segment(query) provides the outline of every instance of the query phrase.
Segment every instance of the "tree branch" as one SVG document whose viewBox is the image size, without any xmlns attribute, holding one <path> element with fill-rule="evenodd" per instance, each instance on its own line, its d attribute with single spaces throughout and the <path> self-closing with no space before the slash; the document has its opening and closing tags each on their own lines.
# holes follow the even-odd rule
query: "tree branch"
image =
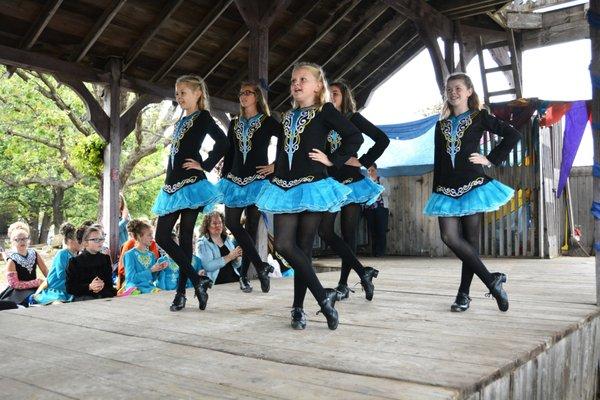
<svg viewBox="0 0 600 400">
<path fill-rule="evenodd" d="M 158 177 L 166 173 L 166 169 L 161 170 L 147 176 L 142 177 L 128 182 L 123 186 L 125 187 L 130 187 L 139 184 L 143 183 L 150 180 Z"/>
<path fill-rule="evenodd" d="M 35 136 L 23 133 L 17 132 L 9 129 L 5 131 L 5 134 L 16 137 L 20 137 L 31 141 L 39 143 L 54 149 L 61 150 L 60 144 L 57 144 L 45 139 Z"/>
</svg>

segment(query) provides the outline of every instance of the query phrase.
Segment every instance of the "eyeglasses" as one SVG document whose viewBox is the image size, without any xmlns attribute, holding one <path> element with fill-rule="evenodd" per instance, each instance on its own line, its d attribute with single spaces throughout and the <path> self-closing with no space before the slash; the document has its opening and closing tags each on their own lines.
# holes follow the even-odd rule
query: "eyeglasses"
<svg viewBox="0 0 600 400">
<path fill-rule="evenodd" d="M 88 241 L 96 243 L 103 243 L 105 240 L 105 236 L 97 238 L 92 238 L 86 240 Z"/>
<path fill-rule="evenodd" d="M 256 94 L 254 91 L 246 90 L 245 91 L 241 91 L 239 94 L 239 97 L 244 96 L 248 96 Z"/>
<path fill-rule="evenodd" d="M 26 242 L 30 240 L 30 237 L 21 237 L 13 239 L 14 242 L 21 243 Z"/>
</svg>

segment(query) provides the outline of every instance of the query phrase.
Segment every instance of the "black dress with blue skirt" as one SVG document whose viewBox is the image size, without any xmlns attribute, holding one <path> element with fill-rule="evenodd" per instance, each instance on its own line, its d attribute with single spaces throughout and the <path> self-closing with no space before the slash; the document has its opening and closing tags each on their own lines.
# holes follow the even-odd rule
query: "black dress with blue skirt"
<svg viewBox="0 0 600 400">
<path fill-rule="evenodd" d="M 468 160 L 472 153 L 480 153 L 480 145 L 483 134 L 486 130 L 503 138 L 487 157 L 493 165 L 499 165 L 506 159 L 511 151 L 521 139 L 521 133 L 505 122 L 490 114 L 486 109 L 475 111 L 470 110 L 462 114 L 438 121 L 435 130 L 435 145 L 433 191 L 423 211 L 425 215 L 443 217 L 457 217 L 498 210 L 503 205 L 507 203 L 514 195 L 513 189 L 487 176 L 482 165 L 472 163 Z"/>
<path fill-rule="evenodd" d="M 344 203 L 343 206 L 350 204 L 361 204 L 370 205 L 374 203 L 385 189 L 382 186 L 365 177 L 360 171 L 360 167 L 350 166 L 345 164 L 338 168 L 334 166 L 328 168 L 328 174 L 339 182 L 347 186 L 351 191 Z M 349 115 L 349 120 L 363 133 L 374 141 L 374 145 L 363 155 L 358 159 L 361 164 L 367 168 L 371 166 L 383 153 L 389 144 L 390 141 L 386 134 L 357 112 Z M 327 154 L 330 155 L 337 151 L 342 142 L 341 136 L 334 130 L 329 132 L 327 139 Z M 357 157 L 357 152 L 352 156 Z"/>
<path fill-rule="evenodd" d="M 255 204 L 259 194 L 268 182 L 266 177 L 257 173 L 257 167 L 268 165 L 268 148 L 272 136 L 281 137 L 283 126 L 272 117 L 260 113 L 248 119 L 240 116 L 232 120 L 228 128 L 229 149 L 225 157 L 222 172 L 222 178 L 217 185 L 223 196 L 223 203 L 229 208 L 242 208 Z"/>
<path fill-rule="evenodd" d="M 309 153 L 316 149 L 326 153 L 327 138 L 330 131 L 335 130 L 343 140 L 338 148 L 330 157 L 331 162 L 338 168 L 342 167 L 347 160 L 358 151 L 363 141 L 360 131 L 351 123 L 330 103 L 325 103 L 320 110 L 316 107 L 299 108 L 288 111 L 282 115 L 283 127 L 283 134 L 278 143 L 274 173 L 271 182 L 264 187 L 257 200 L 256 205 L 261 211 L 273 213 L 297 213 L 305 211 L 320 212 L 338 212 L 352 190 L 329 176 L 325 165 L 310 158 Z"/>
<path fill-rule="evenodd" d="M 209 212 L 217 203 L 221 202 L 222 196 L 218 189 L 208 181 L 204 172 L 212 170 L 217 163 L 223 156 L 227 150 L 228 146 L 227 138 L 207 110 L 199 110 L 181 118 L 176 124 L 174 129 L 168 162 L 165 183 L 158 195 L 152 208 L 153 213 L 159 216 L 163 216 L 184 209 L 195 209 L 203 206 L 205 212 Z M 203 161 L 200 155 L 201 145 L 207 134 L 215 141 L 213 149 L 209 152 L 208 157 Z M 188 158 L 198 161 L 204 171 L 194 169 L 186 170 L 182 166 Z"/>
</svg>

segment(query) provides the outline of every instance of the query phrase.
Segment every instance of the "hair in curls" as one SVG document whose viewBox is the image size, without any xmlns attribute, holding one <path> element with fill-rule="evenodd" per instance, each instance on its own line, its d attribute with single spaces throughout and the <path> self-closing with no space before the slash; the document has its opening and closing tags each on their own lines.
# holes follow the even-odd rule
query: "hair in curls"
<svg viewBox="0 0 600 400">
<path fill-rule="evenodd" d="M 324 71 L 320 65 L 313 63 L 305 62 L 301 62 L 294 65 L 292 73 L 297 70 L 301 69 L 305 69 L 309 71 L 322 86 L 321 91 L 316 95 L 315 100 L 315 105 L 320 111 L 325 103 L 330 101 L 330 95 L 327 82 Z M 300 107 L 293 99 L 292 104 L 293 108 Z"/>
<path fill-rule="evenodd" d="M 218 211 L 214 211 L 204 216 L 206 217 L 202 220 L 202 224 L 200 230 L 200 236 L 210 237 L 209 231 L 209 227 L 211 223 L 214 218 L 220 218 L 223 225 L 223 230 L 220 236 L 224 239 L 228 238 L 225 231 L 224 220 L 225 222 L 224 215 Z"/>
<path fill-rule="evenodd" d="M 68 240 L 77 240 L 76 234 L 77 230 L 74 225 L 68 222 L 65 222 L 60 228 L 60 233 L 63 237 L 64 244 L 68 244 Z"/>
<path fill-rule="evenodd" d="M 144 232 L 145 231 L 152 228 L 149 222 L 139 219 L 134 219 L 130 221 L 129 221 L 127 225 L 127 231 L 133 234 L 135 239 L 138 240 Z"/>
<path fill-rule="evenodd" d="M 472 93 L 468 100 L 468 108 L 473 111 L 481 109 L 481 103 L 478 95 L 475 91 L 473 83 L 471 79 L 467 74 L 460 72 L 451 74 L 447 77 L 445 86 L 444 95 L 444 103 L 442 111 L 442 118 L 448 118 L 453 112 L 453 106 L 449 102 L 447 98 L 447 91 L 448 83 L 455 80 L 460 80 L 463 82 L 467 89 L 472 89 Z"/>
</svg>

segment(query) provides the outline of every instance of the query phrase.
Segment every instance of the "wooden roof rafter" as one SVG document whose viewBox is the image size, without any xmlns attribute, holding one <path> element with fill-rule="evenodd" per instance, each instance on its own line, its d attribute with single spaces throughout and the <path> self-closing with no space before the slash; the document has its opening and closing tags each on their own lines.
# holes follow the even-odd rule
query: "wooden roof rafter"
<svg viewBox="0 0 600 400">
<path fill-rule="evenodd" d="M 128 50 L 123 66 L 123 71 L 125 71 L 129 68 L 139 55 L 147 44 L 151 41 L 160 29 L 168 20 L 181 4 L 185 0 L 168 0 L 155 19 L 152 24 L 148 26 L 144 32 L 132 47 Z"/>
<path fill-rule="evenodd" d="M 82 42 L 78 50 L 73 53 L 70 61 L 79 62 L 83 59 L 94 44 L 102 34 L 116 15 L 126 2 L 126 0 L 113 0 L 110 6 L 106 9 L 95 23 Z"/>
<path fill-rule="evenodd" d="M 233 2 L 233 0 L 222 0 L 217 4 L 211 10 L 188 36 L 185 41 L 181 44 L 168 60 L 166 60 L 152 77 L 150 80 L 153 82 L 161 81 L 168 73 L 185 55 L 217 20 Z"/>
<path fill-rule="evenodd" d="M 313 11 L 318 4 L 318 1 L 312 0 L 305 2 L 302 7 L 298 12 L 291 25 L 292 26 L 284 26 L 279 29 L 269 37 L 269 51 L 271 52 L 278 44 L 280 40 L 284 37 L 287 32 L 292 31 Z M 238 73 L 231 78 L 218 90 L 216 94 L 223 94 L 234 88 L 235 86 L 240 84 L 248 75 L 248 65 L 247 63 L 238 69 Z"/>
</svg>

